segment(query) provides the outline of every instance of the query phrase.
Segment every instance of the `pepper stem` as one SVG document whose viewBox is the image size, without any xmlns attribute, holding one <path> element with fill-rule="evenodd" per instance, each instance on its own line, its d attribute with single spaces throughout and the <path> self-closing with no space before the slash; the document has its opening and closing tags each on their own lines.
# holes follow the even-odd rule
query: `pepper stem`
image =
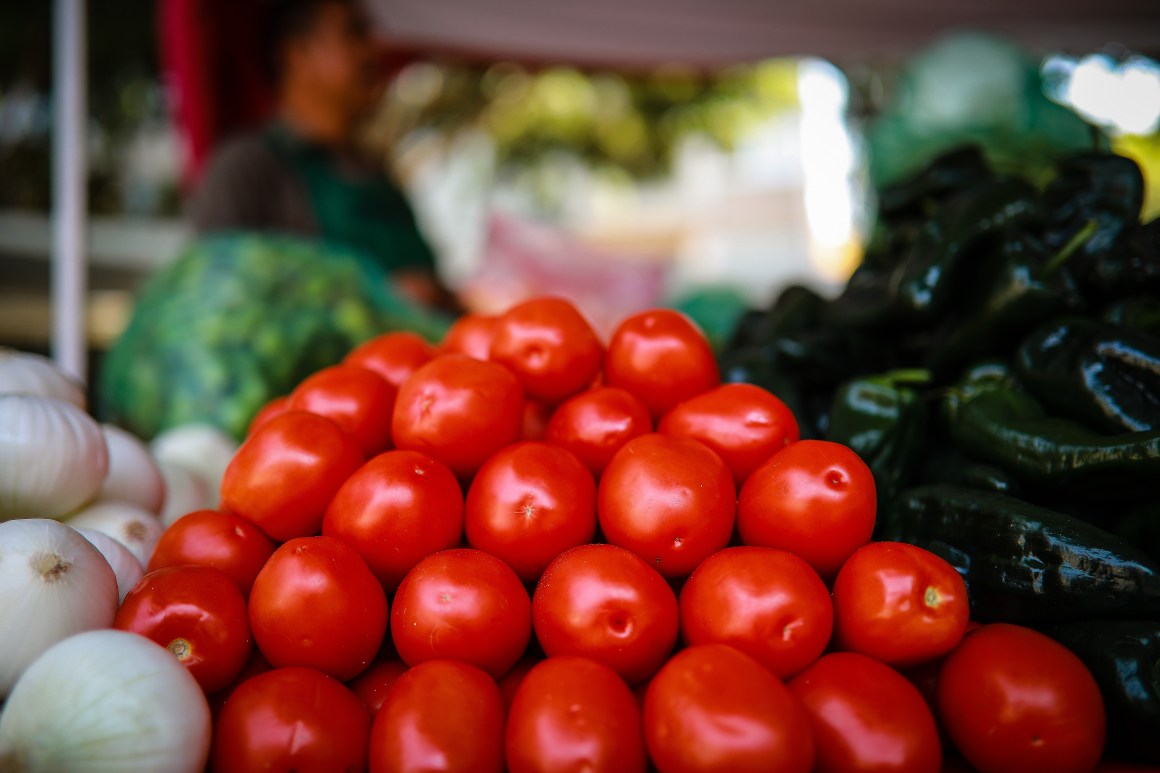
<svg viewBox="0 0 1160 773">
<path fill-rule="evenodd" d="M 1082 228 L 1074 234 L 1060 250 L 1045 263 L 1043 270 L 1043 276 L 1050 276 L 1064 264 L 1083 246 L 1094 237 L 1098 230 L 1099 226 L 1098 222 L 1094 220 L 1088 220 Z"/>
</svg>

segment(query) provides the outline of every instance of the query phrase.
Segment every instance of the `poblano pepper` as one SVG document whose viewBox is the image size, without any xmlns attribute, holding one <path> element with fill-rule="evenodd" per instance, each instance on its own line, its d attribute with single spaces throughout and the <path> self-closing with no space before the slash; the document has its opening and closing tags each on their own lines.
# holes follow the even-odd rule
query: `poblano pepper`
<svg viewBox="0 0 1160 773">
<path fill-rule="evenodd" d="M 1128 298 L 1112 303 L 1104 309 L 1102 316 L 1103 321 L 1122 327 L 1140 330 L 1153 336 L 1160 337 L 1160 298 L 1156 295 L 1143 295 Z"/>
<path fill-rule="evenodd" d="M 1115 245 L 1093 258 L 1080 262 L 1079 267 L 1085 287 L 1090 293 L 1101 298 L 1120 298 L 1132 294 L 1160 292 L 1160 218 L 1143 225 L 1139 225 L 1125 231 Z"/>
<path fill-rule="evenodd" d="M 1100 256 L 1111 250 L 1122 233 L 1138 223 L 1144 196 L 1144 180 L 1137 163 L 1125 157 L 1111 154 L 1084 153 L 1062 161 L 1056 167 L 1057 175 L 1045 190 L 1043 199 L 1049 221 L 1047 239 L 1050 246 L 1059 248 L 1089 222 L 1094 220 L 1098 226 L 1097 233 L 1082 249 L 1087 256 Z"/>
</svg>

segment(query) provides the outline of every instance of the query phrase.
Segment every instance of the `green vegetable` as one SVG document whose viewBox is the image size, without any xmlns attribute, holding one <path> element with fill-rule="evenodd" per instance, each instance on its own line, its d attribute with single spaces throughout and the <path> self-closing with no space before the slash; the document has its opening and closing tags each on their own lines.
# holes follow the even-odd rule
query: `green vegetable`
<svg viewBox="0 0 1160 773">
<path fill-rule="evenodd" d="M 825 301 L 814 291 L 799 285 L 791 285 L 783 290 L 767 312 L 755 311 L 748 312 L 739 322 L 730 343 L 730 348 L 742 348 L 746 346 L 759 345 L 779 336 L 814 327 L 819 320 Z"/>
<path fill-rule="evenodd" d="M 1160 296 L 1154 295 L 1144 295 L 1131 297 L 1115 302 L 1105 308 L 1102 317 L 1103 321 L 1122 327 L 1139 330 L 1155 337 L 1160 337 Z"/>
<path fill-rule="evenodd" d="M 928 444 L 922 451 L 924 457 L 919 479 L 925 484 L 947 484 L 975 488 L 1015 496 L 1022 495 L 1022 488 L 1012 475 L 996 466 L 980 462 L 969 457 L 952 445 L 936 444 Z"/>
<path fill-rule="evenodd" d="M 1056 176 L 1046 190 L 1043 198 L 1049 220 L 1047 235 L 1050 246 L 1061 247 L 1090 221 L 1097 223 L 1097 232 L 1082 249 L 1086 255 L 1097 256 L 1107 253 L 1115 244 L 1121 233 L 1138 223 L 1144 196 L 1144 179 L 1139 167 L 1132 159 L 1110 154 L 1083 153 L 1061 161 L 1056 165 Z"/>
</svg>

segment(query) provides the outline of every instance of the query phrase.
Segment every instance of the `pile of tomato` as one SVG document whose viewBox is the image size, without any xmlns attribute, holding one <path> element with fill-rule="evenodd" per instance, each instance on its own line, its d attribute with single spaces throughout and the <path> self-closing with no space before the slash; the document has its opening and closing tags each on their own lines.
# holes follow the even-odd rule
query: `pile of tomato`
<svg viewBox="0 0 1160 773">
<path fill-rule="evenodd" d="M 979 771 L 1091 770 L 1098 764 L 1106 732 L 1102 700 L 1093 678 L 1070 652 L 1036 631 L 1011 625 L 973 626 L 964 581 L 945 560 L 912 545 L 872 541 L 876 502 L 873 477 L 863 462 L 844 445 L 799 439 L 795 418 L 777 397 L 752 385 L 720 384 L 713 353 L 696 326 L 674 311 L 654 310 L 626 318 L 605 344 L 570 303 L 549 297 L 520 304 L 499 317 L 465 316 L 436 349 L 411 334 L 394 333 L 372 340 L 264 409 L 225 474 L 220 509 L 186 514 L 164 534 L 143 580 L 128 594 L 115 623 L 170 648 L 203 687 L 215 711 L 211 770 L 474 771 L 939 771 L 953 749 Z"/>
</svg>

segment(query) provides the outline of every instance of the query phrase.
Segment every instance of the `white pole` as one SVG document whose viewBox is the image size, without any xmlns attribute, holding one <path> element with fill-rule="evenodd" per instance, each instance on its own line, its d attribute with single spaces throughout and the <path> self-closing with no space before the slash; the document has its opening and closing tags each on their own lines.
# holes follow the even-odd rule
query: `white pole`
<svg viewBox="0 0 1160 773">
<path fill-rule="evenodd" d="M 85 256 L 87 160 L 86 156 L 87 118 L 85 79 L 85 0 L 56 0 L 54 19 L 54 113 L 53 180 L 52 347 L 54 358 L 61 367 L 82 380 L 86 378 L 86 344 L 85 321 L 87 289 L 87 277 Z"/>
</svg>

